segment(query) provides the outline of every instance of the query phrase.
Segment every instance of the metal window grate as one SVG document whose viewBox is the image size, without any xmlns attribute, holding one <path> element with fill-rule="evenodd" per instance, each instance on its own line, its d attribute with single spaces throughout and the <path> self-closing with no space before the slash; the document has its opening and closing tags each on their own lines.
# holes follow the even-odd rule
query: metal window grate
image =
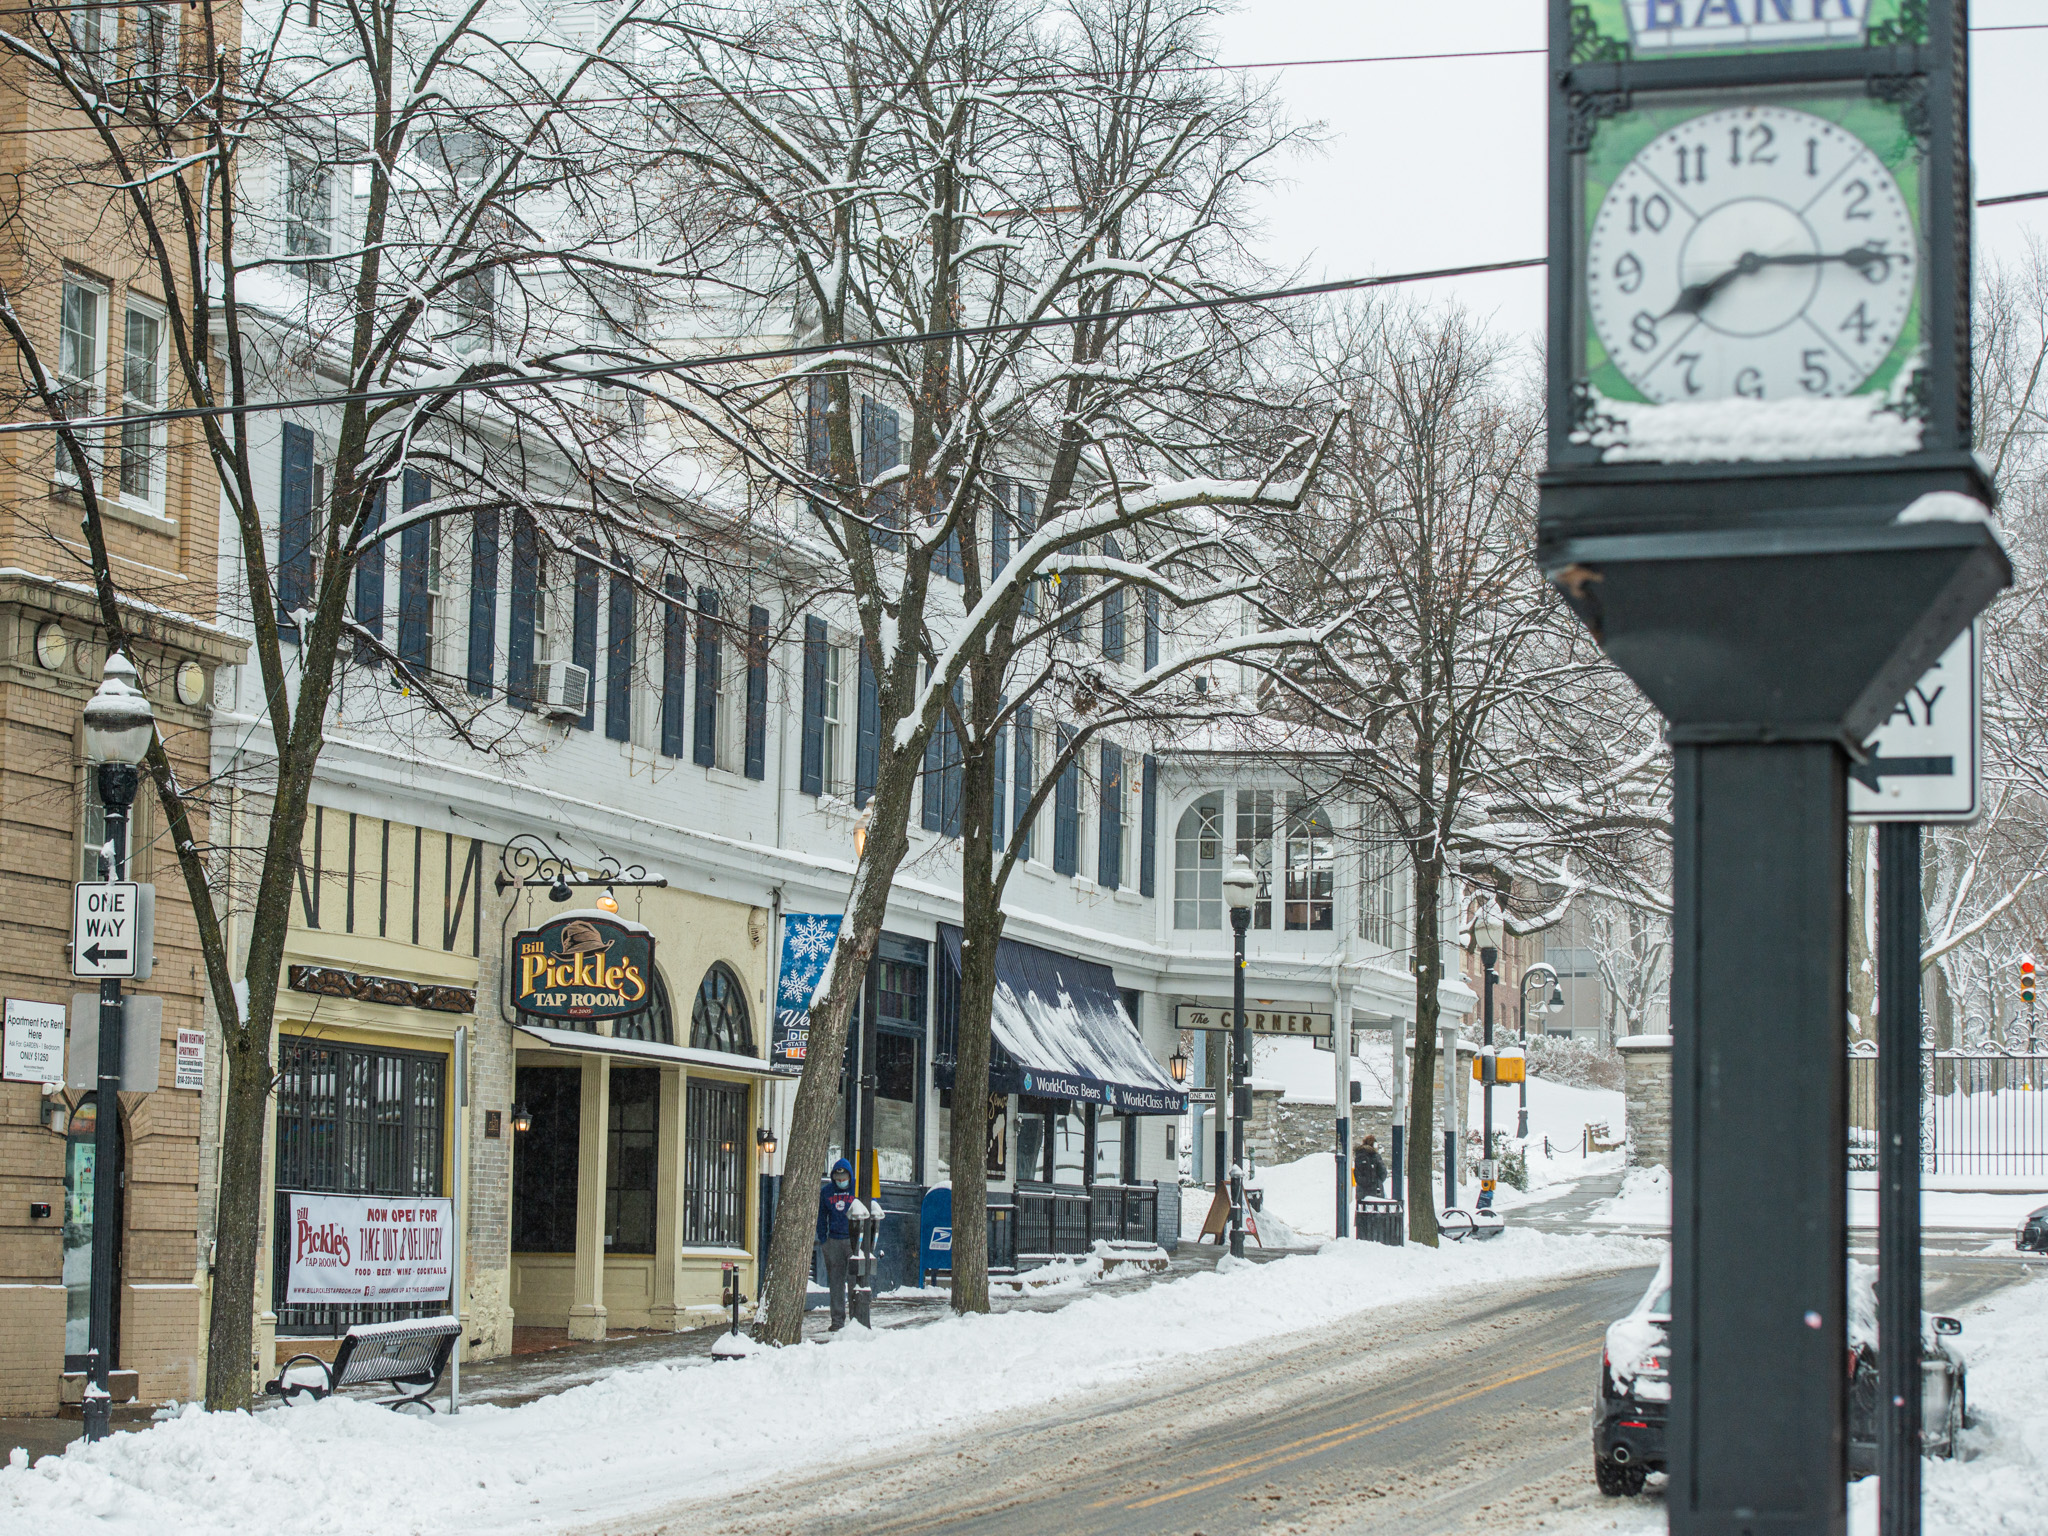
<svg viewBox="0 0 2048 1536">
<path fill-rule="evenodd" d="M 747 1129 L 747 1090 L 742 1086 L 690 1080 L 685 1105 L 684 1240 L 686 1245 L 743 1247 L 744 1192 L 741 1175 L 744 1159 L 743 1138 Z"/>
<path fill-rule="evenodd" d="M 442 1304 L 287 1305 L 286 1203 L 291 1192 L 438 1196 L 442 1191 L 445 1057 L 285 1036 L 280 1039 L 276 1163 L 277 1204 L 273 1227 L 273 1302 L 280 1334 L 337 1335 L 355 1324 L 439 1314 Z"/>
</svg>

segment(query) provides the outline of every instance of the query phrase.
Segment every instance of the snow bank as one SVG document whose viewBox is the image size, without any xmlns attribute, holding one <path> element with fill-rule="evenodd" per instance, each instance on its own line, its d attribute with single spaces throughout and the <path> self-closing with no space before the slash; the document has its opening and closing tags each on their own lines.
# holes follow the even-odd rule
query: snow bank
<svg viewBox="0 0 2048 1536">
<path fill-rule="evenodd" d="M 1667 1168 L 1654 1166 L 1627 1168 L 1619 1192 L 1595 1206 L 1587 1218 L 1591 1223 L 1666 1228 L 1670 1226 L 1671 1180 Z"/>
<path fill-rule="evenodd" d="M 846 1329 L 827 1344 L 810 1344 L 725 1362 L 675 1361 L 621 1369 L 601 1380 L 518 1407 L 473 1406 L 454 1418 L 418 1419 L 348 1400 L 250 1415 L 187 1413 L 153 1428 L 0 1471 L 0 1529 L 66 1536 L 76 1533 L 200 1536 L 271 1529 L 283 1511 L 295 1536 L 356 1536 L 367 1518 L 378 1534 L 541 1531 L 590 1526 L 679 1498 L 710 1496 L 814 1464 L 834 1425 L 859 1424 L 864 1452 L 959 1426 L 980 1416 L 1137 1379 L 1178 1359 L 1316 1327 L 1365 1310 L 1440 1296 L 1452 1288 L 1568 1276 L 1656 1262 L 1660 1245 L 1628 1238 L 1511 1231 L 1484 1245 L 1397 1249 L 1359 1242 L 1331 1243 L 1318 1253 L 1197 1275 L 1139 1292 L 1088 1295 L 1053 1313 L 1014 1311 L 893 1330 Z"/>
</svg>

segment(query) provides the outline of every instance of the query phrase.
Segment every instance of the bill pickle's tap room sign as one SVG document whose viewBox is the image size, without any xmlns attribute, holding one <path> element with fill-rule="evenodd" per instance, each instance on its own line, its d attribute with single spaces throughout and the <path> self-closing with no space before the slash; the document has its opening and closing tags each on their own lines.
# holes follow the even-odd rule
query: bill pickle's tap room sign
<svg viewBox="0 0 2048 1536">
<path fill-rule="evenodd" d="M 599 911 L 571 911 L 513 937 L 510 970 L 512 1008 L 533 1018 L 582 1024 L 631 1016 L 651 1007 L 655 974 L 653 934 L 643 926 Z"/>
</svg>

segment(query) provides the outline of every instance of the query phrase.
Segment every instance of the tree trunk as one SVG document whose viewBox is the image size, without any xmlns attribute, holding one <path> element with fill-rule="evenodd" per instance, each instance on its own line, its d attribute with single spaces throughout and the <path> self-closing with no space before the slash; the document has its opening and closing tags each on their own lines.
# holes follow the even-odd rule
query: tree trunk
<svg viewBox="0 0 2048 1536">
<path fill-rule="evenodd" d="M 1434 1172 L 1434 1135 L 1435 1077 L 1438 1055 L 1441 858 L 1415 860 L 1415 890 L 1416 1036 L 1409 1109 L 1407 1189 L 1410 1240 L 1431 1246 L 1439 1244 Z"/>
<path fill-rule="evenodd" d="M 984 750 L 964 763 L 962 871 L 963 930 L 950 1142 L 953 1229 L 951 1304 L 956 1313 L 989 1311 L 986 1146 L 996 962 L 1003 921 L 993 870 L 994 753 Z"/>
<path fill-rule="evenodd" d="M 907 851 L 907 813 L 922 757 L 918 751 L 886 751 L 870 806 L 870 833 L 854 881 L 824 994 L 811 1007 L 808 1051 L 794 1102 L 782 1194 L 776 1210 L 763 1292 L 766 1304 L 758 1335 L 775 1345 L 799 1343 L 815 1233 L 816 1193 L 823 1185 L 826 1151 L 843 1063 L 850 1014 L 881 932 L 895 871 Z M 856 1184 L 865 1201 L 865 1185 Z"/>
</svg>

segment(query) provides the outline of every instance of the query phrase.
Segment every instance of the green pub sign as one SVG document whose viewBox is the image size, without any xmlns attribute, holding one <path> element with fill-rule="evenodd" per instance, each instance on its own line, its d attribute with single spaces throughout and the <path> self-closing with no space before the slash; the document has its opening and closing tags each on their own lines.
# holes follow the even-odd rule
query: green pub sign
<svg viewBox="0 0 2048 1536">
<path fill-rule="evenodd" d="M 512 1008 L 533 1018 L 580 1024 L 633 1016 L 651 1007 L 654 982 L 654 941 L 651 932 L 641 925 L 597 911 L 573 911 L 513 937 L 509 969 Z"/>
</svg>

